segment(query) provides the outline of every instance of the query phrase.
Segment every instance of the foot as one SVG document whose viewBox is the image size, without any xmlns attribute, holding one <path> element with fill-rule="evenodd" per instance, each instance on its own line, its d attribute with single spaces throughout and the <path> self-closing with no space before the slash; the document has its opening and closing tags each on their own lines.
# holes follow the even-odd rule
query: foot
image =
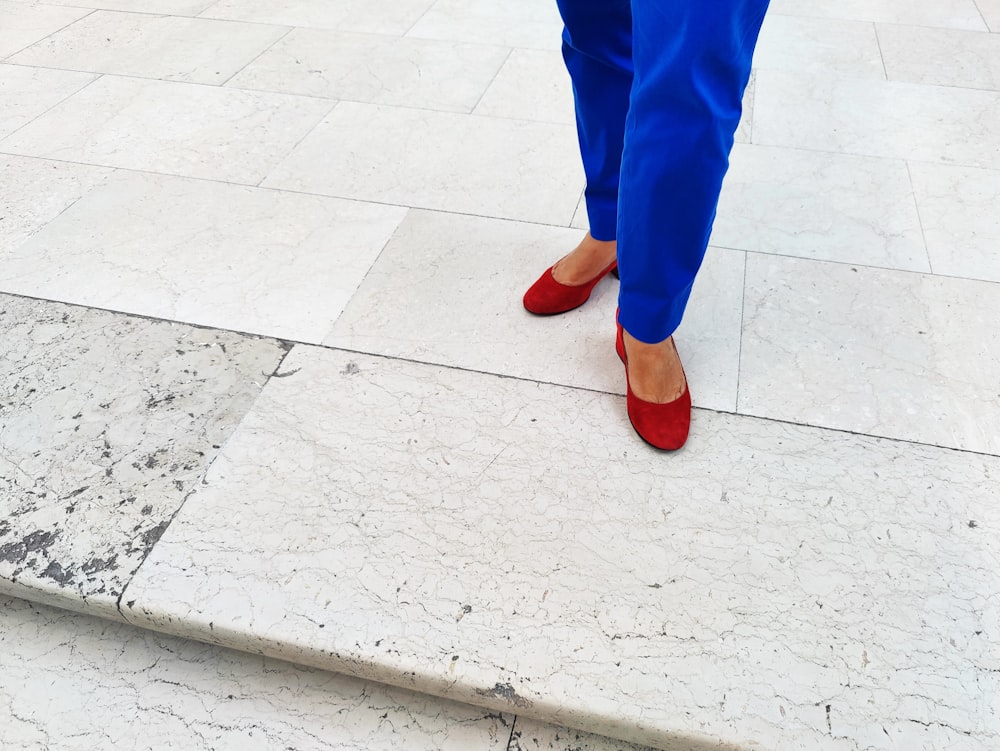
<svg viewBox="0 0 1000 751">
<path fill-rule="evenodd" d="M 686 388 L 686 380 L 680 359 L 671 337 L 655 344 L 647 344 L 636 339 L 624 330 L 623 338 L 628 364 L 628 377 L 632 391 L 636 397 L 646 402 L 661 404 L 672 402 L 682 396 Z"/>
<path fill-rule="evenodd" d="M 577 286 L 586 284 L 602 273 L 615 260 L 617 246 L 616 241 L 601 241 L 594 239 L 588 231 L 584 238 L 576 248 L 552 267 L 552 276 L 559 283 L 569 286 Z"/>
</svg>

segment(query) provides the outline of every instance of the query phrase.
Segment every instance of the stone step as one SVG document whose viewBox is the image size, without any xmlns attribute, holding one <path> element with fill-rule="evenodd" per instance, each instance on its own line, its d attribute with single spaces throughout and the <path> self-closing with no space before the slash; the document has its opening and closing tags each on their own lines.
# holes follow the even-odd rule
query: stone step
<svg viewBox="0 0 1000 751">
<path fill-rule="evenodd" d="M 536 722 L 270 659 L 181 639 L 17 599 L 0 597 L 0 746 L 7 751 L 90 751 L 114 748 L 149 749 L 235 749 L 268 751 L 272 749 L 396 751 L 404 748 L 419 751 L 643 751 L 640 747 Z"/>
<path fill-rule="evenodd" d="M 698 409 L 691 442 L 669 457 L 636 442 L 618 395 L 323 347 L 303 345 L 6 296 L 0 318 L 7 347 L 2 438 L 4 519 L 0 524 L 0 591 L 158 631 L 661 749 L 993 749 L 1000 733 L 993 698 L 1000 694 L 998 636 L 997 456 Z"/>
</svg>

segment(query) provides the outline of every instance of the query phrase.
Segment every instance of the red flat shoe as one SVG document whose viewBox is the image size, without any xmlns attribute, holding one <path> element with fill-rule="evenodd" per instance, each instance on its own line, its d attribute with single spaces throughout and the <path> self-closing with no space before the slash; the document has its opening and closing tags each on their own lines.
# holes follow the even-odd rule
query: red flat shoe
<svg viewBox="0 0 1000 751">
<path fill-rule="evenodd" d="M 588 300 L 596 284 L 609 273 L 615 273 L 617 269 L 617 262 L 613 262 L 596 277 L 583 285 L 565 285 L 557 281 L 552 274 L 552 267 L 546 270 L 543 274 L 526 292 L 523 299 L 524 308 L 534 314 L 543 316 L 563 313 L 581 306 Z"/>
<path fill-rule="evenodd" d="M 691 398 L 685 375 L 685 390 L 677 399 L 663 404 L 647 402 L 636 397 L 631 388 L 628 372 L 628 364 L 624 346 L 622 325 L 618 323 L 617 327 L 616 350 L 625 367 L 627 386 L 627 413 L 635 431 L 645 442 L 657 449 L 668 451 L 677 450 L 684 445 L 689 433 L 691 414 Z"/>
</svg>

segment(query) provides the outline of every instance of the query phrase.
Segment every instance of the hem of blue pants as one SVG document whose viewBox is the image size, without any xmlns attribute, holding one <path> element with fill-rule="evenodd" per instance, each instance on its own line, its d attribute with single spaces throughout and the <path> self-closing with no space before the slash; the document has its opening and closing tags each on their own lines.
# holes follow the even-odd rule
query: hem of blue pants
<svg viewBox="0 0 1000 751">
<path fill-rule="evenodd" d="M 649 344 L 658 343 L 674 335 L 681 323 L 691 292 L 691 285 L 668 299 L 661 298 L 636 301 L 635 295 L 630 296 L 629 304 L 623 307 L 621 303 L 621 294 L 619 294 L 619 308 L 618 321 L 626 332 L 639 341 Z"/>
<path fill-rule="evenodd" d="M 600 241 L 612 241 L 617 239 L 617 200 L 611 201 L 605 198 L 597 196 L 586 196 L 586 208 L 588 216 L 589 228 L 590 233 L 593 238 Z"/>
</svg>

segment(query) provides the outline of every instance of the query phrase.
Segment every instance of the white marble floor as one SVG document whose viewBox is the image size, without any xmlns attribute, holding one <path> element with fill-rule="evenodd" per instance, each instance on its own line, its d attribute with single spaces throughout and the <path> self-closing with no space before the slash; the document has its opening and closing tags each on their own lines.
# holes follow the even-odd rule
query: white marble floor
<svg viewBox="0 0 1000 751">
<path fill-rule="evenodd" d="M 649 751 L 634 745 L 534 721 L 511 714 L 490 711 L 240 652 L 164 635 L 0 595 L 0 742 L 4 751 L 93 751 L 105 749 L 204 749 L 258 751 L 293 748 L 297 751 L 524 751 Z"/>
<path fill-rule="evenodd" d="M 113 642 L 174 650 L 271 674 L 266 662 L 86 620 L 94 615 L 488 708 L 482 711 L 407 694 L 410 719 L 395 736 L 316 747 L 519 748 L 619 748 L 539 725 L 511 740 L 510 723 L 552 722 L 666 749 L 969 750 L 1000 748 L 1000 209 L 1000 2 L 996 0 L 772 0 L 708 256 L 678 338 L 696 404 L 690 444 L 676 456 L 657 455 L 635 439 L 624 413 L 624 379 L 613 349 L 614 282 L 602 282 L 585 309 L 544 321 L 520 310 L 520 294 L 586 227 L 568 81 L 560 64 L 558 20 L 552 0 L 52 0 L 0 0 L 0 580 L 0 592 L 88 615 L 63 615 L 4 600 L 9 629 L 63 629 L 56 641 L 97 656 Z M 0 742 L 10 717 L 49 710 L 29 669 L 22 698 L 0 706 Z M 315 716 L 272 736 L 302 749 L 334 726 Z M 290 675 L 316 686 L 336 679 L 284 665 L 269 686 Z M 113 707 L 130 682 L 87 684 Z M 443 726 L 486 735 L 447 746 Z M 52 726 L 61 748 L 93 748 Z M 194 732 L 223 732 L 192 717 Z M 358 703 L 350 721 L 370 727 Z"/>
</svg>

